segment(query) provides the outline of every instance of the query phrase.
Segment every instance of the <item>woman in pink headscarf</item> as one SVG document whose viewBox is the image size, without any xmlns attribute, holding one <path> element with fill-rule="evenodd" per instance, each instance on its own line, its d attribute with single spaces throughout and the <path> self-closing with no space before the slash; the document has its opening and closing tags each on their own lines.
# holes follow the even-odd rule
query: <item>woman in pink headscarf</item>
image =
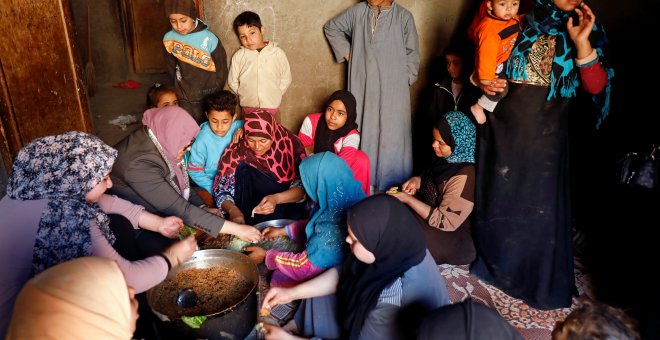
<svg viewBox="0 0 660 340">
<path fill-rule="evenodd" d="M 186 224 L 216 237 L 219 233 L 233 234 L 249 242 L 257 242 L 261 236 L 255 228 L 228 221 L 206 210 L 202 200 L 190 186 L 186 166 L 182 159 L 184 154 L 189 148 L 200 129 L 192 117 L 182 108 L 175 106 L 153 108 L 145 111 L 142 121 L 144 125 L 126 137 L 115 146 L 118 154 L 111 176 L 114 183 L 112 192 L 125 199 L 144 206 L 148 210 L 157 214 L 180 216 Z M 151 241 L 139 242 L 141 247 L 147 248 L 143 252 L 149 253 L 161 247 L 152 239 L 158 235 L 144 236 Z"/>
</svg>

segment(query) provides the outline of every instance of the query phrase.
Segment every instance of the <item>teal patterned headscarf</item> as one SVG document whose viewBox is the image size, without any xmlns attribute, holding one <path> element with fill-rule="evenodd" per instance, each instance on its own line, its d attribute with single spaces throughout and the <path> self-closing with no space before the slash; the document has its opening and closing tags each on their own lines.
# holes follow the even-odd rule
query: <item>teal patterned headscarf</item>
<svg viewBox="0 0 660 340">
<path fill-rule="evenodd" d="M 463 113 L 459 111 L 449 111 L 442 116 L 449 126 L 454 143 L 451 155 L 446 158 L 447 162 L 452 163 L 475 163 L 476 132 L 476 128 L 470 119 Z"/>
<path fill-rule="evenodd" d="M 353 177 L 353 172 L 344 160 L 332 152 L 321 152 L 306 158 L 300 163 L 300 175 L 307 195 L 317 204 L 312 212 L 312 216 L 305 228 L 307 240 L 306 248 L 309 260 L 318 268 L 328 268 L 342 263 L 346 252 L 345 239 L 347 235 L 346 216 L 346 210 L 366 197 L 361 187 L 361 183 Z"/>
<path fill-rule="evenodd" d="M 566 30 L 566 22 L 572 12 L 565 12 L 556 7 L 553 0 L 536 0 L 533 12 L 526 16 L 527 23 L 517 39 L 518 43 L 512 51 L 507 63 L 506 74 L 511 79 L 530 79 L 526 73 L 526 68 L 529 53 L 533 45 L 541 35 L 555 36 L 556 47 L 550 78 L 550 91 L 546 100 L 550 100 L 558 96 L 565 97 L 574 97 L 579 84 L 577 71 L 574 66 L 575 47 Z M 600 110 L 600 115 L 596 124 L 597 129 L 609 113 L 609 108 L 611 88 L 611 80 L 614 75 L 614 71 L 609 65 L 606 56 L 608 40 L 602 25 L 597 19 L 589 38 L 592 46 L 597 52 L 599 61 L 603 63 L 608 75 L 608 81 L 605 89 L 598 94 L 591 97 Z"/>
<path fill-rule="evenodd" d="M 475 164 L 476 132 L 476 128 L 470 119 L 463 113 L 459 111 L 449 111 L 440 117 L 434 124 L 434 128 L 438 130 L 442 139 L 452 150 L 451 155 L 445 158 L 434 155 L 430 166 L 420 175 L 422 182 L 431 181 L 437 184 L 441 183 L 452 176 L 467 165 Z"/>
</svg>

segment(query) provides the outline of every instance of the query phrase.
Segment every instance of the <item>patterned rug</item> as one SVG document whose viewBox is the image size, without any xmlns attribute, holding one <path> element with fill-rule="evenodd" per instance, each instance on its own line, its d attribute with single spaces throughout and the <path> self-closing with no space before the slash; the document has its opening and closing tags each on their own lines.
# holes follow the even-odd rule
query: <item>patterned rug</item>
<svg viewBox="0 0 660 340">
<path fill-rule="evenodd" d="M 509 296 L 493 286 L 476 278 L 469 273 L 468 266 L 438 265 L 440 272 L 445 280 L 452 303 L 463 301 L 466 297 L 471 297 L 476 301 L 495 309 L 513 326 L 522 334 L 525 339 L 534 340 L 544 340 L 551 339 L 551 333 L 557 321 L 563 321 L 575 305 L 576 299 L 574 298 L 572 307 L 552 310 L 539 310 L 529 306 L 521 300 Z M 584 294 L 586 285 L 586 277 L 582 272 L 576 263 L 576 284 L 580 295 Z"/>
</svg>

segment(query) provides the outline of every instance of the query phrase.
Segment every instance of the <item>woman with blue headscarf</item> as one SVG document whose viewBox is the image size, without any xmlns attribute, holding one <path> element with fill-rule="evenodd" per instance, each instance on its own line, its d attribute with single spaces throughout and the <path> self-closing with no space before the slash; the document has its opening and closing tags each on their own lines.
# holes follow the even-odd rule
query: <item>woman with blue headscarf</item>
<svg viewBox="0 0 660 340">
<path fill-rule="evenodd" d="M 321 152 L 305 158 L 300 165 L 300 174 L 307 196 L 316 203 L 310 220 L 306 223 L 295 223 L 282 228 L 265 228 L 262 235 L 267 239 L 282 236 L 287 236 L 300 243 L 305 243 L 305 250 L 297 253 L 271 249 L 266 252 L 259 247 L 247 247 L 246 250 L 251 251 L 250 257 L 257 263 L 264 261 L 268 269 L 274 270 L 271 280 L 271 286 L 291 286 L 309 279 L 332 267 L 342 263 L 348 250 L 344 240 L 347 234 L 346 219 L 346 210 L 366 197 L 360 182 L 354 178 L 352 170 L 342 158 L 331 152 Z"/>
<path fill-rule="evenodd" d="M 432 145 L 435 155 L 429 167 L 419 176 L 415 176 L 404 182 L 400 191 L 395 187 L 386 192 L 409 206 L 425 223 L 424 229 L 429 249 L 437 264 L 470 264 L 476 256 L 475 246 L 471 236 L 471 225 L 469 217 L 474 206 L 475 158 L 476 129 L 471 120 L 460 111 L 449 111 L 437 119 L 434 124 Z"/>
<path fill-rule="evenodd" d="M 475 222 L 474 233 L 479 255 L 471 270 L 478 277 L 495 285 L 509 295 L 521 299 L 535 308 L 550 309 L 570 306 L 575 291 L 572 246 L 568 156 L 568 112 L 579 87 L 591 96 L 600 114 L 595 122 L 598 128 L 609 111 L 610 81 L 613 75 L 606 58 L 607 39 L 604 30 L 589 7 L 579 0 L 536 0 L 532 13 L 528 14 L 506 68 L 508 84 L 503 80 L 481 88 L 492 93 L 494 88 L 510 86 L 509 93 L 488 116 L 488 122 L 480 131 L 475 202 Z"/>
</svg>

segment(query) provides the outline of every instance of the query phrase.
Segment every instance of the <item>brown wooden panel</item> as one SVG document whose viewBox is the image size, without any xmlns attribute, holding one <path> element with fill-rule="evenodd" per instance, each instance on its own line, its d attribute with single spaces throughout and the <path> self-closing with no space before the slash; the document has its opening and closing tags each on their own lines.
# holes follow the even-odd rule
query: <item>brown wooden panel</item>
<svg viewBox="0 0 660 340">
<path fill-rule="evenodd" d="M 81 72 L 75 51 L 73 27 L 67 0 L 2 0 L 0 7 L 0 19 L 6 29 L 4 34 L 0 34 L 0 46 L 4 47 L 0 59 L 4 75 L 5 95 L 0 98 L 3 102 L 2 119 L 3 125 L 14 124 L 21 146 L 35 138 L 75 130 L 91 132 L 92 128 L 86 94 L 81 81 Z M 10 132 L 8 144 L 16 142 Z M 8 126 L 4 126 L 6 134 Z"/>
<path fill-rule="evenodd" d="M 170 25 L 165 14 L 162 0 L 122 0 L 122 6 L 127 20 L 126 25 L 129 37 L 135 72 L 138 73 L 161 73 L 166 71 L 165 59 L 164 59 L 162 38 L 167 31 L 171 29 Z"/>
<path fill-rule="evenodd" d="M 21 143 L 19 137 L 18 129 L 14 120 L 14 115 L 2 67 L 0 62 L 0 154 L 2 157 L 6 171 L 9 172 L 13 162 L 13 158 L 18 152 L 22 144 Z"/>
</svg>

